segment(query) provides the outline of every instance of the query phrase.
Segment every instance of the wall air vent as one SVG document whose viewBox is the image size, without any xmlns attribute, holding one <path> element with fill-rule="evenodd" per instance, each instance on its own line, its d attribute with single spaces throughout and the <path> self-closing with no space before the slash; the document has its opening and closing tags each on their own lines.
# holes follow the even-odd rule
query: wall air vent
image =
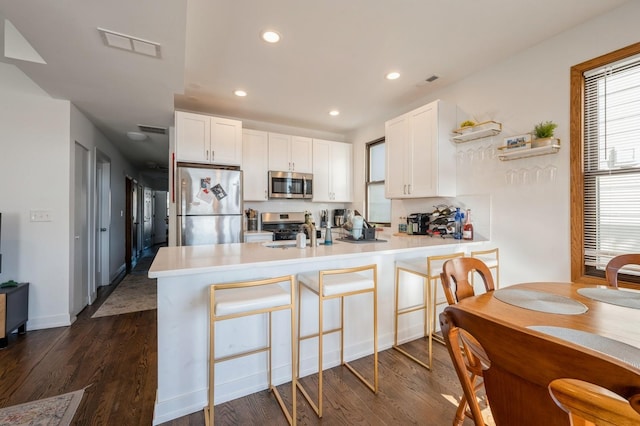
<svg viewBox="0 0 640 426">
<path fill-rule="evenodd" d="M 167 129 L 162 127 L 143 125 L 138 125 L 138 127 L 141 132 L 166 135 L 165 134 L 167 133 Z"/>
</svg>

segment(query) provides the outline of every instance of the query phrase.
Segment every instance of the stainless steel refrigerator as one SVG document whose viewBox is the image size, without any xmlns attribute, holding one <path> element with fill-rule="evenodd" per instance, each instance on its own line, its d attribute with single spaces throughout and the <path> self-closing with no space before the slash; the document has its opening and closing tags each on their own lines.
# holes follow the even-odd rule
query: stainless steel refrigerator
<svg viewBox="0 0 640 426">
<path fill-rule="evenodd" d="M 241 242 L 242 227 L 243 219 L 242 172 L 238 169 L 219 168 L 203 165 L 183 163 L 177 163 L 177 222 L 178 226 L 177 241 L 178 245 L 197 245 Z"/>
</svg>

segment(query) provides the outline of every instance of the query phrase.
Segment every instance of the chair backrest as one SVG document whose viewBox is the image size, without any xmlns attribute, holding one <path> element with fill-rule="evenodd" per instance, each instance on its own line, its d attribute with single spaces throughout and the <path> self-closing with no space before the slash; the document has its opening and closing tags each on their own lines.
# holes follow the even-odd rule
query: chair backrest
<svg viewBox="0 0 640 426">
<path fill-rule="evenodd" d="M 640 265 L 640 254 L 635 253 L 633 254 L 626 254 L 617 256 L 611 259 L 608 263 L 605 270 L 607 282 L 609 286 L 614 287 L 618 287 L 618 272 L 623 266 L 633 264 Z"/>
<path fill-rule="evenodd" d="M 549 385 L 549 391 L 553 399 L 559 407 L 569 414 L 572 425 L 610 425 L 623 426 L 640 424 L 640 414 L 633 409 L 629 401 L 610 391 L 600 386 L 579 380 L 567 378 L 560 378 L 552 381 Z"/>
<path fill-rule="evenodd" d="M 441 280 L 447 301 L 450 306 L 466 298 L 475 295 L 474 289 L 469 277 L 473 271 L 477 272 L 481 277 L 487 292 L 494 290 L 494 283 L 492 275 L 489 269 L 484 262 L 476 258 L 468 257 L 461 257 L 448 260 L 444 263 L 441 275 Z"/>
<path fill-rule="evenodd" d="M 477 401 L 475 390 L 475 379 L 483 376 L 483 371 L 487 370 L 491 366 L 491 362 L 481 344 L 469 333 L 465 330 L 455 325 L 453 319 L 446 310 L 440 316 L 440 323 L 443 336 L 449 353 L 462 387 L 467 403 L 476 426 L 485 426 L 480 407 Z"/>
</svg>

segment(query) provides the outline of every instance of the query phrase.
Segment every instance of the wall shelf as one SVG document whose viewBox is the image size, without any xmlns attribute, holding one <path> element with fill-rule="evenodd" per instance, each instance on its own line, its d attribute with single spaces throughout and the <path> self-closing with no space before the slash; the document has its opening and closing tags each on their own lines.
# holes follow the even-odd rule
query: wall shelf
<svg viewBox="0 0 640 426">
<path fill-rule="evenodd" d="M 508 161 L 517 159 L 530 157 L 557 153 L 560 149 L 560 143 L 558 139 L 556 143 L 552 144 L 533 148 L 523 149 L 515 149 L 512 151 L 507 150 L 509 149 L 504 149 L 498 154 L 498 158 L 503 161 Z"/>
<path fill-rule="evenodd" d="M 502 130 L 502 124 L 494 121 L 487 121 L 471 126 L 457 129 L 452 132 L 455 134 L 451 139 L 454 143 L 463 143 L 499 134 Z"/>
</svg>

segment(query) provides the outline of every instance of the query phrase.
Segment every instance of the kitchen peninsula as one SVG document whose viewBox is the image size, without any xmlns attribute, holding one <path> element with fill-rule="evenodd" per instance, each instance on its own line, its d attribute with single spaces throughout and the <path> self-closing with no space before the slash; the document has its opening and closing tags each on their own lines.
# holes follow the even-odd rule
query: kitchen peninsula
<svg viewBox="0 0 640 426">
<path fill-rule="evenodd" d="M 149 278 L 157 278 L 158 358 L 158 384 L 153 424 L 159 424 L 202 409 L 207 403 L 209 285 L 216 283 L 230 282 L 375 263 L 378 267 L 378 324 L 379 350 L 390 348 L 393 342 L 394 262 L 398 259 L 462 252 L 485 248 L 487 240 L 479 238 L 473 241 L 464 241 L 425 236 L 401 236 L 382 235 L 386 242 L 354 243 L 336 241 L 333 245 L 303 248 L 289 247 L 268 247 L 263 243 L 240 243 L 197 246 L 166 247 L 160 249 L 149 271 Z M 246 359 L 231 360 L 216 369 L 216 403 L 237 398 L 266 388 L 265 373 L 266 360 L 262 354 Z M 360 295 L 345 300 L 346 320 L 350 320 L 345 333 L 345 359 L 355 359 L 371 354 L 370 329 L 373 313 L 358 309 L 360 304 L 369 303 L 370 295 Z M 216 331 L 218 356 L 257 346 L 262 342 L 250 330 L 260 329 L 267 320 L 259 316 L 234 320 L 220 326 Z M 273 315 L 273 352 L 274 362 L 273 379 L 276 384 L 290 381 L 289 316 L 287 312 L 280 312 Z M 303 334 L 317 326 L 317 301 L 304 291 L 301 303 L 303 307 Z M 311 342 L 300 347 L 301 377 L 314 373 L 317 365 L 317 350 Z M 325 369 L 339 365 L 338 335 L 325 337 Z M 326 322 L 339 320 L 338 299 L 325 304 Z M 405 329 L 405 336 L 420 336 L 423 329 L 419 326 Z"/>
</svg>

